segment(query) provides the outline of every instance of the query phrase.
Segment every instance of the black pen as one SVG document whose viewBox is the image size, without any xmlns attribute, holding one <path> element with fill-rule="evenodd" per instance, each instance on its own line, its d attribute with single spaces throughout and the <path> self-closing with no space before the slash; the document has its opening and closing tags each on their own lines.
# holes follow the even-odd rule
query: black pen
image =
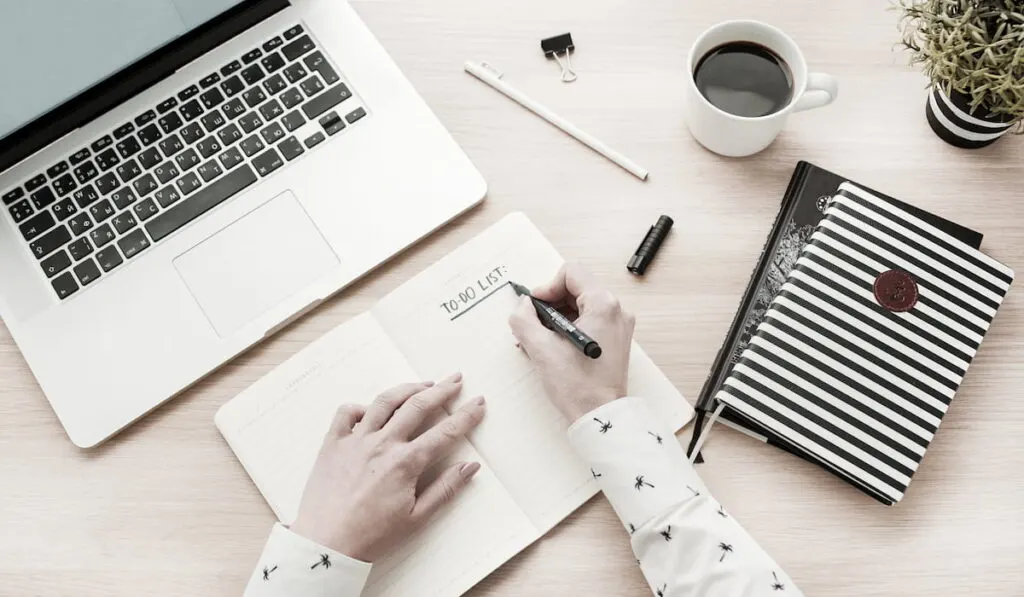
<svg viewBox="0 0 1024 597">
<path fill-rule="evenodd" d="M 510 281 L 510 285 L 519 296 L 527 296 L 531 299 L 540 320 L 546 327 L 564 336 L 587 356 L 593 359 L 600 358 L 602 350 L 598 343 L 577 327 L 563 315 L 547 303 L 532 296 L 526 287 Z"/>
</svg>

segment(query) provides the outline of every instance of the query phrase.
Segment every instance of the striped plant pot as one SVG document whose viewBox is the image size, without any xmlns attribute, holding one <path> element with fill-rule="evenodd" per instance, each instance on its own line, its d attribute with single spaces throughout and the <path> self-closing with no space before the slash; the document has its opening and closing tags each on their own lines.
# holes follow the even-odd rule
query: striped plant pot
<svg viewBox="0 0 1024 597">
<path fill-rule="evenodd" d="M 933 88 L 927 103 L 926 112 L 929 123 L 936 134 L 945 141 L 957 147 L 973 149 L 987 146 L 996 141 L 1015 125 L 1004 117 L 990 115 L 984 107 L 979 107 L 973 114 L 969 112 L 969 99 L 961 93 L 954 91 L 948 97 L 940 88 Z"/>
</svg>

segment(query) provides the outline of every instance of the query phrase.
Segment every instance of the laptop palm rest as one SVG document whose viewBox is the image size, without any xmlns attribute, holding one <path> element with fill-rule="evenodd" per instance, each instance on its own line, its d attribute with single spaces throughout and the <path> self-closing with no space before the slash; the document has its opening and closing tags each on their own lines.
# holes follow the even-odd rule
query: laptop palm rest
<svg viewBox="0 0 1024 597">
<path fill-rule="evenodd" d="M 220 337 L 228 337 L 253 320 L 311 284 L 339 265 L 338 258 L 292 192 L 287 190 L 176 258 L 173 265 Z"/>
</svg>

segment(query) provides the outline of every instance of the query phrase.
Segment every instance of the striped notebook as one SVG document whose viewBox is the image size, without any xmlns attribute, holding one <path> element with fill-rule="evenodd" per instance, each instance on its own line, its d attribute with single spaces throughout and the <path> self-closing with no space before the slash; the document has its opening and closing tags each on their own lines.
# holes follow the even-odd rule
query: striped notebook
<svg viewBox="0 0 1024 597">
<path fill-rule="evenodd" d="M 805 457 L 820 464 L 888 505 L 901 500 L 1015 276 L 1011 269 L 854 185 L 844 182 L 748 347 L 716 397 L 735 413 L 773 431 L 780 440 Z"/>
</svg>

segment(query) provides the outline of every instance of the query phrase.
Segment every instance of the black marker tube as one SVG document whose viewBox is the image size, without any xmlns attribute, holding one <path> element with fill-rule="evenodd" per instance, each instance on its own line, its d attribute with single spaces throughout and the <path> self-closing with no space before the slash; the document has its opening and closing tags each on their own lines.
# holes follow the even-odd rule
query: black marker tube
<svg viewBox="0 0 1024 597">
<path fill-rule="evenodd" d="M 542 324 L 565 337 L 590 358 L 595 359 L 601 357 L 602 351 L 598 343 L 577 327 L 563 315 L 545 302 L 533 297 L 526 287 L 510 281 L 510 285 L 519 296 L 528 296 L 531 300 Z"/>
<path fill-rule="evenodd" d="M 662 215 L 653 227 L 651 227 L 638 248 L 627 264 L 627 270 L 636 275 L 643 275 L 667 236 L 673 224 L 672 218 Z"/>
</svg>

